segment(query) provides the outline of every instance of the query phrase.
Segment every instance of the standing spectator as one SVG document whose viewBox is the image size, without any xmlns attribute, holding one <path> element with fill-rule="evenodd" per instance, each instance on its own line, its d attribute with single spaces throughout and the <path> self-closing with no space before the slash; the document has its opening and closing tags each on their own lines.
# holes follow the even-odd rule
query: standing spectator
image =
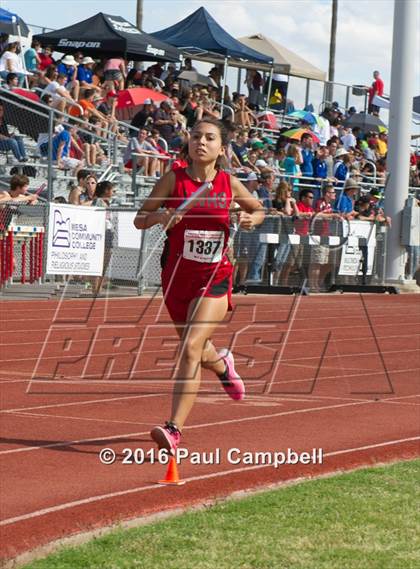
<svg viewBox="0 0 420 569">
<path fill-rule="evenodd" d="M 339 213 L 343 214 L 346 219 L 351 219 L 355 217 L 354 203 L 356 194 L 360 191 L 360 187 L 354 179 L 349 178 L 345 182 L 343 191 L 336 202 L 335 208 Z"/>
<path fill-rule="evenodd" d="M 346 151 L 349 151 L 350 148 L 355 148 L 357 143 L 357 140 L 354 131 L 350 128 L 344 130 L 344 134 L 341 138 L 341 141 Z"/>
<path fill-rule="evenodd" d="M 294 222 L 294 229 L 296 235 L 303 236 L 309 235 L 310 221 L 314 214 L 314 210 L 312 206 L 314 195 L 311 189 L 304 189 L 299 192 L 299 200 L 296 205 L 299 215 L 298 219 Z M 290 273 L 292 268 L 295 266 L 301 269 L 305 259 L 304 260 L 305 245 L 301 243 L 297 245 L 292 245 L 290 253 L 280 276 L 280 281 L 283 286 L 287 286 Z"/>
<path fill-rule="evenodd" d="M 68 203 L 74 205 L 79 205 L 81 204 L 80 200 L 80 196 L 85 192 L 86 188 L 86 180 L 90 173 L 89 170 L 82 169 L 77 172 L 77 186 L 71 186 L 70 192 L 68 198 Z"/>
<path fill-rule="evenodd" d="M 112 58 L 107 60 L 104 66 L 104 76 L 105 82 L 110 84 L 108 86 L 108 90 L 113 90 L 117 89 L 120 90 L 124 89 L 124 84 L 127 74 L 125 62 L 122 58 Z"/>
<path fill-rule="evenodd" d="M 369 95 L 368 113 L 371 114 L 379 115 L 380 107 L 376 105 L 372 104 L 373 98 L 374 100 L 375 95 L 382 96 L 384 91 L 384 84 L 380 76 L 379 70 L 373 72 L 374 81 L 368 91 Z"/>
<path fill-rule="evenodd" d="M 256 252 L 250 267 L 248 279 L 252 281 L 260 281 L 262 277 L 263 268 L 265 261 L 267 250 L 267 244 L 259 242 L 259 235 L 258 233 L 254 235 L 253 244 Z M 261 174 L 261 184 L 257 190 L 258 198 L 267 212 L 272 209 L 272 192 L 275 180 L 275 176 L 271 173 Z"/>
<path fill-rule="evenodd" d="M 24 143 L 22 137 L 14 135 L 15 136 L 10 135 L 7 124 L 4 118 L 4 108 L 2 103 L 0 101 L 0 150 L 5 151 L 9 150 L 13 152 L 14 157 L 20 162 L 26 162 L 27 158 Z"/>
<path fill-rule="evenodd" d="M 105 275 L 111 258 L 114 238 L 114 231 L 111 218 L 111 213 L 106 210 L 105 231 L 105 239 L 104 256 L 102 276 L 95 278 L 93 286 L 93 293 L 96 297 L 100 292 L 105 283 Z M 102 181 L 97 184 L 93 200 L 91 205 L 94 207 L 102 207 L 108 209 L 113 196 L 114 186 L 112 182 L 108 181 Z"/>
<path fill-rule="evenodd" d="M 293 190 L 297 192 L 299 185 L 299 179 L 298 179 L 301 175 L 301 171 L 300 166 L 302 163 L 302 159 L 301 154 L 297 145 L 291 143 L 288 147 L 286 153 L 286 157 L 284 161 L 284 167 L 287 178 L 293 185 Z"/>
<path fill-rule="evenodd" d="M 72 95 L 73 99 L 77 101 L 79 97 L 80 84 L 77 78 L 77 68 L 78 64 L 75 59 L 73 55 L 66 55 L 57 66 L 57 73 L 66 75 L 65 89 Z"/>
<path fill-rule="evenodd" d="M 39 68 L 41 61 L 39 54 L 41 50 L 41 45 L 39 41 L 33 40 L 30 48 L 25 51 L 24 56 L 25 64 L 27 71 L 32 72 L 30 73 L 36 74 L 39 72 Z M 31 83 L 33 83 L 33 78 L 31 78 Z"/>
<path fill-rule="evenodd" d="M 159 130 L 161 137 L 165 139 L 169 144 L 174 136 L 176 123 L 175 117 L 171 116 L 171 106 L 167 101 L 163 101 L 160 106 L 160 108 L 156 111 L 154 119 L 155 119 L 154 126 Z"/>
<path fill-rule="evenodd" d="M 301 151 L 302 163 L 300 167 L 302 175 L 306 177 L 313 177 L 313 165 L 314 153 L 312 149 L 313 143 L 312 136 L 308 133 L 304 133 L 301 138 Z"/>
<path fill-rule="evenodd" d="M 333 177 L 334 167 L 334 163 L 335 155 L 337 151 L 337 143 L 335 139 L 330 139 L 327 143 L 328 154 L 325 159 L 325 161 L 327 165 L 327 175 L 328 179 Z"/>
<path fill-rule="evenodd" d="M 382 158 L 386 157 L 388 148 L 388 144 L 387 133 L 385 132 L 381 132 L 377 140 L 377 152 L 380 158 Z"/>
<path fill-rule="evenodd" d="M 332 183 L 328 183 L 322 190 L 322 198 L 315 203 L 315 212 L 316 216 L 315 221 L 314 234 L 325 237 L 330 235 L 330 221 L 337 219 L 341 216 L 333 211 L 333 204 L 335 200 L 335 190 Z M 329 256 L 330 251 L 328 246 L 321 244 L 311 246 L 311 260 L 309 270 L 309 282 L 310 288 L 318 293 L 329 270 Z"/>
<path fill-rule="evenodd" d="M 296 201 L 293 197 L 293 191 L 290 183 L 283 180 L 279 184 L 276 190 L 275 198 L 273 201 L 273 208 L 271 211 L 272 214 L 281 216 L 282 218 L 279 222 L 281 225 L 278 232 L 280 236 L 280 242 L 275 252 L 273 269 L 274 275 L 273 284 L 282 285 L 281 278 L 281 272 L 288 258 L 291 248 L 288 235 L 293 233 L 293 216 L 298 216 L 299 212 L 297 208 Z"/>
<path fill-rule="evenodd" d="M 335 155 L 336 161 L 335 161 L 333 174 L 335 178 L 339 181 L 343 182 L 349 178 L 349 171 L 351 160 L 349 153 L 343 147 L 337 150 Z"/>
</svg>

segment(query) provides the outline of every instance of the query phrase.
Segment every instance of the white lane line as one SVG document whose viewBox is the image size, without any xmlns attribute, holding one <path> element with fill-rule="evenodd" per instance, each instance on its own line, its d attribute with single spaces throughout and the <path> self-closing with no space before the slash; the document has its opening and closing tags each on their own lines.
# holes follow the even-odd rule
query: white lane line
<svg viewBox="0 0 420 569">
<path fill-rule="evenodd" d="M 5 526 L 64 510 L 73 508 L 79 506 L 127 495 L 143 492 L 149 490 L 157 490 L 163 488 L 157 484 L 154 484 L 95 496 L 61 504 L 47 508 L 42 509 L 22 515 L 6 519 L 0 522 L 0 526 Z M 411 437 L 409 438 L 401 439 L 357 447 L 328 452 L 323 455 L 324 458 L 368 450 L 420 440 L 420 437 Z M 236 474 L 271 467 L 271 465 L 254 465 L 247 467 L 243 467 L 197 476 L 190 477 L 185 479 L 186 483 L 215 478 L 232 474 Z"/>
<path fill-rule="evenodd" d="M 102 419 L 79 416 L 71 416 L 36 413 L 22 412 L 15 412 L 12 416 L 19 417 L 30 417 L 54 419 L 64 419 L 82 421 L 87 421 L 105 423 L 129 424 L 136 425 L 144 425 L 146 426 L 150 424 L 149 422 L 135 421 L 118 420 L 114 420 L 107 418 L 100 418 Z"/>
<path fill-rule="evenodd" d="M 261 415 L 250 416 L 199 424 L 184 427 L 184 431 L 202 428 L 207 428 L 216 427 L 224 425 L 235 424 L 263 420 L 292 415 L 324 411 L 362 405 L 370 405 L 374 404 L 378 405 L 380 402 L 373 400 L 350 402 L 333 405 L 326 405 L 318 407 L 306 408 Z M 118 435 L 109 436 L 105 435 L 99 437 L 69 441 L 63 441 L 29 447 L 22 447 L 0 451 L 0 455 L 13 454 L 53 448 L 78 445 L 95 442 L 115 440 L 121 438 L 139 437 L 149 435 L 149 431 L 143 431 L 134 433 L 122 433 Z"/>
<path fill-rule="evenodd" d="M 150 394 L 130 395 L 119 397 L 63 403 L 0 410 L 0 414 L 4 414 L 50 408 L 73 406 L 79 405 L 98 404 L 128 399 L 139 399 L 147 397 L 153 397 L 168 396 L 171 392 L 168 391 L 163 393 Z M 135 382 L 138 381 L 139 386 L 143 387 L 146 385 L 150 385 L 156 388 L 159 383 L 165 386 L 169 385 L 168 381 L 151 380 L 148 382 L 145 380 L 101 380 L 97 382 L 91 381 L 54 381 L 54 384 L 66 384 L 83 385 L 88 386 L 93 384 L 102 385 L 111 385 L 115 386 L 116 384 L 136 386 Z M 334 375 L 318 378 L 317 382 L 335 379 L 358 378 L 378 375 L 382 375 L 383 371 L 377 372 L 368 372 L 364 373 L 348 374 L 340 376 Z M 295 380 L 287 380 L 276 383 L 280 387 L 285 385 L 297 383 L 313 382 L 315 378 L 311 378 Z M 388 370 L 389 373 L 398 374 L 404 373 L 417 372 L 419 368 L 408 368 L 400 370 Z M 261 386 L 261 381 L 249 380 L 248 385 Z M 43 381 L 37 380 L 37 383 L 46 383 L 51 385 L 51 381 Z M 288 396 L 288 394 L 279 392 L 274 395 Z M 261 395 L 258 392 L 253 395 Z M 303 393 L 300 395 L 309 395 Z"/>
</svg>

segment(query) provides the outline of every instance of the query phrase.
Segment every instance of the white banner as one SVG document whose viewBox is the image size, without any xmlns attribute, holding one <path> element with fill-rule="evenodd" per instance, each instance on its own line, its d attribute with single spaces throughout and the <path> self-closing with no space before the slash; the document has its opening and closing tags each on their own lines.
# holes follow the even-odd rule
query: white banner
<svg viewBox="0 0 420 569">
<path fill-rule="evenodd" d="M 82 275 L 101 276 L 103 271 L 105 228 L 105 210 L 101 208 L 56 204 L 51 203 L 50 206 L 47 257 L 47 274 L 72 275 Z"/>
<path fill-rule="evenodd" d="M 349 222 L 343 222 L 343 237 L 348 239 L 343 246 L 339 271 L 339 275 L 351 276 L 362 275 L 362 265 L 361 260 L 362 256 L 362 252 L 359 246 L 359 238 L 365 239 L 368 249 L 368 257 L 367 276 L 372 274 L 376 243 L 376 227 L 373 222 L 353 220 Z"/>
</svg>

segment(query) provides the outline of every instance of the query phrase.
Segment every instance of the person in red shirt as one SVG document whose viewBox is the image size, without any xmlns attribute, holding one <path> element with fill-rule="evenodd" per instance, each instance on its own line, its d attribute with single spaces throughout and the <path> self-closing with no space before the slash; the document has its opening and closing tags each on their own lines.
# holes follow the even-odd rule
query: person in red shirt
<svg viewBox="0 0 420 569">
<path fill-rule="evenodd" d="M 312 206 L 314 195 L 313 191 L 310 189 L 302 189 L 299 194 L 299 200 L 296 205 L 299 213 L 298 217 L 294 223 L 294 233 L 301 236 L 306 236 L 309 234 L 310 224 L 312 218 L 314 214 L 314 210 Z M 304 259 L 304 253 L 305 245 L 302 243 L 291 245 L 291 250 L 281 275 L 279 283 L 282 286 L 287 286 L 290 272 L 293 267 L 296 266 L 301 270 Z"/>
<path fill-rule="evenodd" d="M 373 76 L 375 80 L 372 85 L 369 89 L 369 102 L 368 113 L 371 114 L 379 115 L 380 107 L 371 103 L 375 95 L 382 96 L 384 91 L 384 84 L 380 76 L 379 71 L 374 71 Z"/>
<path fill-rule="evenodd" d="M 39 69 L 44 72 L 46 71 L 49 66 L 54 64 L 55 62 L 53 58 L 52 57 L 52 47 L 50 46 L 46 46 L 43 50 L 43 51 L 38 54 L 40 61 L 39 65 Z"/>
<path fill-rule="evenodd" d="M 196 399 L 201 380 L 201 368 L 212 370 L 219 378 L 229 397 L 236 400 L 244 399 L 245 391 L 244 384 L 234 368 L 233 356 L 229 350 L 217 351 L 210 339 L 231 307 L 232 279 L 233 267 L 227 255 L 230 242 L 230 209 L 233 201 L 240 205 L 239 226 L 247 231 L 263 222 L 264 214 L 262 206 L 236 178 L 218 167 L 219 161 L 224 154 L 228 140 L 227 134 L 221 122 L 213 119 L 205 119 L 194 124 L 188 144 L 189 167 L 167 172 L 156 184 L 135 217 L 134 224 L 137 229 L 145 230 L 160 223 L 166 231 L 167 238 L 161 260 L 162 270 L 162 287 L 166 306 L 181 341 L 180 356 L 177 362 L 171 414 L 170 419 L 163 427 L 157 426 L 151 430 L 151 436 L 160 449 L 165 449 L 174 455 L 180 441 L 182 429 Z M 189 211 L 177 212 L 178 208 L 206 182 L 211 183 L 208 194 L 193 204 Z"/>
</svg>

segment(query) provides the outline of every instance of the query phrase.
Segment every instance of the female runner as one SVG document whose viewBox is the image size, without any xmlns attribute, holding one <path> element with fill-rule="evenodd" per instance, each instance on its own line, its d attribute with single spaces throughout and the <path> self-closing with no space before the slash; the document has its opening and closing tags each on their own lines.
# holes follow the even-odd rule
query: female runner
<svg viewBox="0 0 420 569">
<path fill-rule="evenodd" d="M 174 453 L 180 441 L 182 429 L 195 401 L 201 380 L 201 367 L 214 371 L 228 395 L 235 400 L 243 399 L 245 392 L 244 384 L 234 368 L 234 358 L 229 350 L 218 352 L 209 338 L 231 308 L 232 266 L 226 255 L 229 237 L 229 211 L 233 200 L 243 209 L 239 215 L 239 226 L 247 231 L 263 221 L 264 213 L 261 205 L 236 178 L 218 168 L 217 162 L 223 155 L 228 140 L 222 123 L 214 119 L 205 119 L 196 123 L 192 131 L 188 146 L 188 167 L 169 172 L 158 181 L 150 195 L 137 213 L 134 224 L 137 229 L 146 229 L 157 224 L 162 224 L 168 234 L 162 256 L 162 285 L 165 303 L 182 343 L 173 394 L 171 419 L 162 427 L 158 426 L 151 431 L 151 436 L 158 446 Z M 205 182 L 212 182 L 212 187 L 207 196 L 195 203 L 191 209 L 181 215 L 174 211 Z"/>
</svg>

